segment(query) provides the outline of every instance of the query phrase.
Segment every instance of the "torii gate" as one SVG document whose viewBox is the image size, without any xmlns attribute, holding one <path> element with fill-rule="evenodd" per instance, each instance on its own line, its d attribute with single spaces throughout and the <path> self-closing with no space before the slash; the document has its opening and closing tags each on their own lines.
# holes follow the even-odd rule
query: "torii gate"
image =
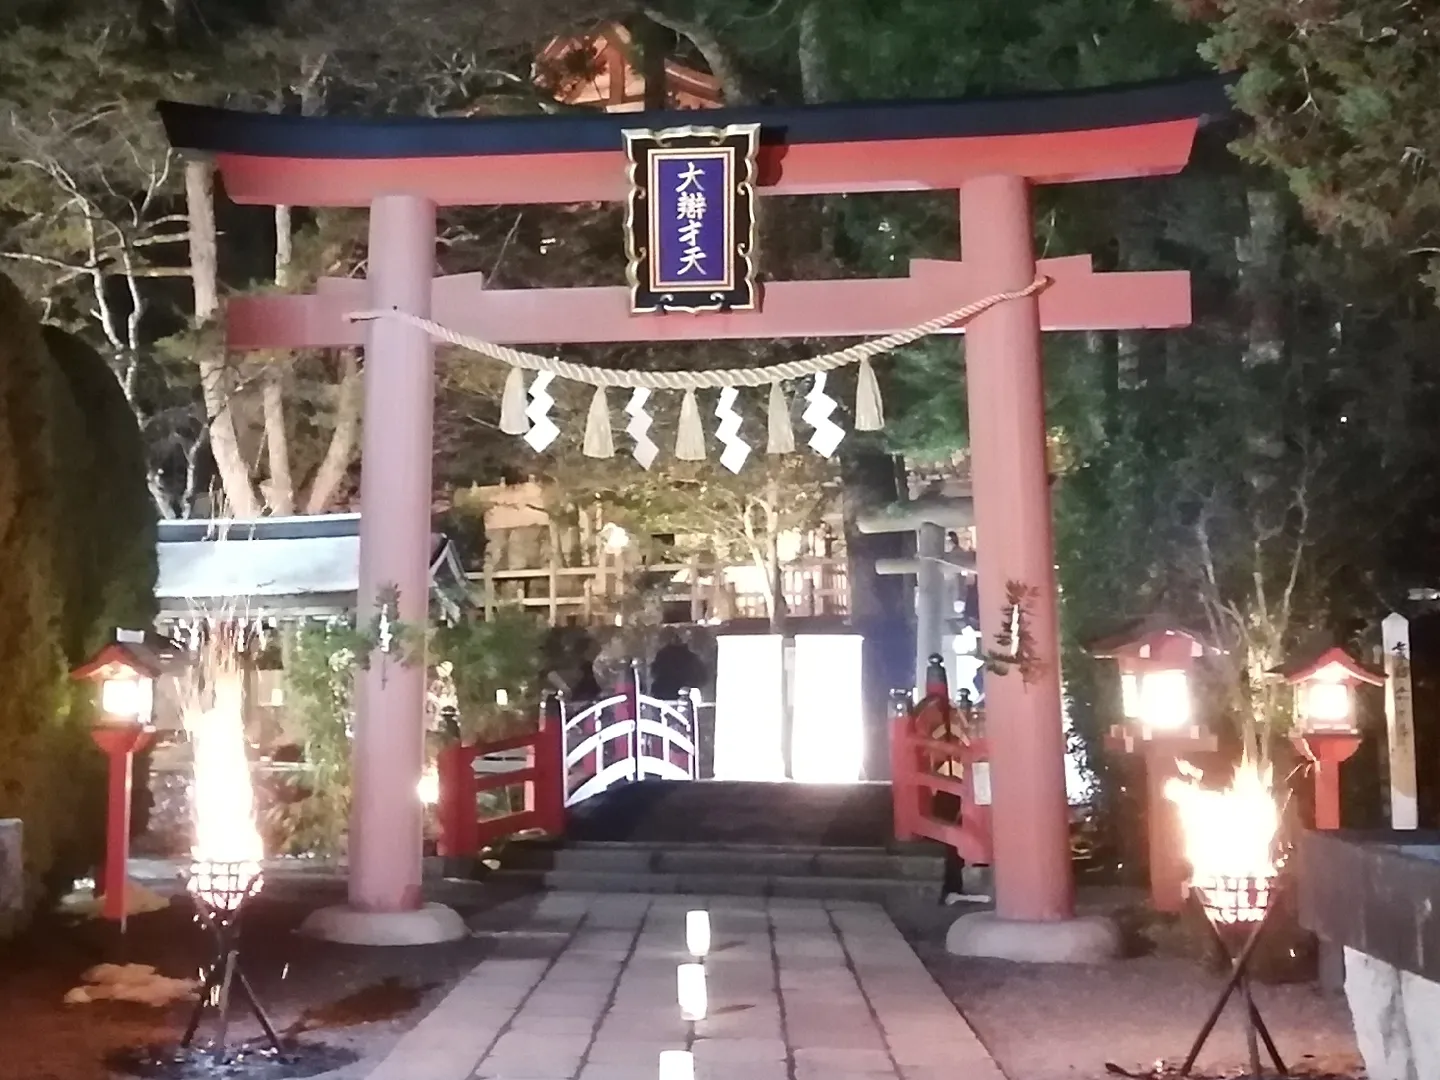
<svg viewBox="0 0 1440 1080">
<path fill-rule="evenodd" d="M 915 533 L 915 556 L 911 558 L 884 558 L 876 560 L 875 570 L 878 575 L 914 576 L 916 580 L 915 597 L 916 621 L 914 690 L 918 695 L 926 684 L 930 656 L 944 653 L 944 625 L 949 613 L 944 610 L 944 578 L 976 572 L 977 560 L 973 552 L 945 552 L 946 530 L 966 529 L 974 525 L 973 499 L 967 496 L 945 497 L 932 495 L 896 504 L 857 519 L 856 526 L 861 533 L 874 534 Z"/>
<path fill-rule="evenodd" d="M 1035 958 L 1073 953 L 1074 903 L 1068 832 L 1051 515 L 1047 474 L 1040 332 L 1181 327 L 1190 321 L 1189 275 L 1178 271 L 1093 274 L 1089 256 L 1035 259 L 1031 185 L 1173 174 L 1185 168 L 1200 118 L 1228 111 L 1221 79 L 1203 79 L 1001 99 L 739 108 L 706 112 L 706 125 L 760 124 L 759 193 L 781 195 L 927 190 L 958 191 L 962 260 L 916 260 L 907 278 L 769 283 L 760 310 L 691 316 L 631 314 L 628 288 L 491 290 L 475 274 L 435 277 L 436 211 L 441 206 L 622 201 L 629 193 L 623 131 L 694 123 L 685 113 L 446 119 L 345 119 L 245 113 L 169 103 L 160 106 L 171 143 L 180 150 L 216 154 L 227 194 L 238 203 L 369 208 L 369 280 L 323 280 L 313 295 L 245 298 L 229 306 L 228 342 L 239 350 L 362 345 L 365 351 L 361 551 L 362 619 L 374 614 L 379 589 L 398 585 L 400 620 L 425 618 L 432 453 L 433 343 L 424 331 L 395 318 L 353 323 L 345 315 L 358 309 L 395 309 L 501 345 L 883 335 L 923 322 L 969 301 L 1029 286 L 1039 272 L 1054 282 L 1042 294 L 994 307 L 967 327 L 966 359 L 982 624 L 988 647 L 998 647 L 1013 619 L 1006 596 L 1025 590 L 1025 627 L 1038 663 L 988 680 L 997 924 L 1028 944 L 1020 953 Z M 355 804 L 349 841 L 349 910 L 333 933 L 356 941 L 439 939 L 459 933 L 452 920 L 425 929 L 421 898 L 421 808 L 413 793 L 422 769 L 424 673 L 394 666 L 361 675 L 354 749 Z M 1009 945 L 981 941 L 972 950 L 1004 955 Z"/>
</svg>

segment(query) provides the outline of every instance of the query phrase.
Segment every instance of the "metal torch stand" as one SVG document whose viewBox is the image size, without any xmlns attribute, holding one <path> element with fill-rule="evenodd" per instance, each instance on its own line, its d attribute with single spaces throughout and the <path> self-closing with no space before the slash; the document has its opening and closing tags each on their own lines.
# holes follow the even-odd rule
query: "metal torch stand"
<svg viewBox="0 0 1440 1080">
<path fill-rule="evenodd" d="M 188 1049 L 192 1044 L 211 999 L 218 1020 L 214 1045 L 218 1050 L 225 1046 L 229 1025 L 229 1006 L 232 990 L 237 991 L 258 1021 L 271 1048 L 278 1054 L 282 1052 L 280 1037 L 258 999 L 248 979 L 238 964 L 238 917 L 245 899 L 253 892 L 254 883 L 247 886 L 231 909 L 214 908 L 199 897 L 195 898 L 198 918 L 214 938 L 214 955 L 180 1045 Z"/>
<path fill-rule="evenodd" d="M 1277 904 L 1273 893 L 1259 920 L 1254 922 L 1238 953 L 1234 952 L 1230 942 L 1211 917 L 1200 890 L 1191 888 L 1190 898 L 1200 910 L 1215 942 L 1231 968 L 1229 979 L 1196 1038 L 1180 1070 L 1180 1077 L 1189 1077 L 1199 1055 L 1212 1033 L 1226 1005 L 1237 989 L 1242 993 L 1245 1009 L 1246 1033 L 1250 1072 L 1255 1077 L 1262 1075 L 1258 1041 L 1262 1041 L 1278 1075 L 1283 1077 L 1289 1074 L 1267 1027 L 1253 999 L 1248 969 L 1261 936 Z"/>
</svg>

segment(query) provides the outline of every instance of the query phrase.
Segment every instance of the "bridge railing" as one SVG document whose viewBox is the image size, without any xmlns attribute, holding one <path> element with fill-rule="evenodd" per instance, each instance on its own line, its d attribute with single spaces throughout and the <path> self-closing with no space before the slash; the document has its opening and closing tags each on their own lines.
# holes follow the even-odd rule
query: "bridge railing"
<svg viewBox="0 0 1440 1080">
<path fill-rule="evenodd" d="M 908 692 L 895 696 L 891 726 L 891 755 L 895 837 L 902 841 L 926 838 L 951 846 L 968 865 L 990 865 L 992 854 L 988 742 L 979 730 L 978 711 L 970 707 L 956 708 L 950 700 L 944 670 L 937 657 L 932 660 L 924 699 L 912 706 Z"/>
<path fill-rule="evenodd" d="M 577 804 L 617 784 L 645 779 L 694 780 L 699 774 L 697 714 L 693 695 L 687 694 L 672 702 L 641 693 L 632 667 L 615 693 L 584 706 L 564 719 L 564 769 L 567 806 Z"/>
<path fill-rule="evenodd" d="M 547 707 L 536 732 L 502 739 L 471 743 L 453 742 L 442 748 L 437 755 L 439 797 L 436 809 L 439 832 L 436 852 L 444 858 L 467 858 L 499 840 L 521 832 L 533 831 L 560 837 L 565 831 L 565 773 L 563 767 L 563 722 L 554 709 Z M 520 787 L 525 788 L 521 809 L 482 818 L 478 798 L 483 793 Z M 485 768 L 487 759 L 494 762 L 494 768 Z"/>
</svg>

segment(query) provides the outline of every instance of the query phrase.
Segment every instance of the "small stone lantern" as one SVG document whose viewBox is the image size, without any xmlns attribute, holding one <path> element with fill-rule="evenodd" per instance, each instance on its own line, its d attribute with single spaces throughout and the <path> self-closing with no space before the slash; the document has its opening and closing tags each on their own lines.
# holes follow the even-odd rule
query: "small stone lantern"
<svg viewBox="0 0 1440 1080">
<path fill-rule="evenodd" d="M 1177 758 L 1216 750 L 1218 741 L 1195 722 L 1191 681 L 1196 661 L 1217 651 L 1196 635 L 1158 617 L 1135 624 L 1125 632 L 1092 643 L 1088 650 L 1096 658 L 1115 660 L 1120 672 L 1123 710 L 1127 723 L 1113 727 L 1107 745 L 1122 753 L 1141 753 L 1145 759 L 1151 899 L 1156 911 L 1175 913 L 1185 904 L 1187 867 L 1176 806 L 1165 796 L 1166 781 L 1178 775 Z"/>
<path fill-rule="evenodd" d="M 1315 773 L 1315 828 L 1322 830 L 1334 830 L 1340 828 L 1339 766 L 1357 751 L 1361 743 L 1356 704 L 1356 690 L 1360 685 L 1384 686 L 1384 676 L 1365 667 L 1339 647 L 1331 647 L 1318 654 L 1283 665 L 1268 674 L 1281 679 L 1293 688 L 1295 713 L 1292 743 L 1312 763 Z"/>
<path fill-rule="evenodd" d="M 154 681 L 161 673 L 159 658 L 146 646 L 145 632 L 120 630 L 116 641 L 106 645 L 87 663 L 72 671 L 72 678 L 97 684 L 100 712 L 91 737 L 108 758 L 107 836 L 105 861 L 98 886 L 104 893 L 103 916 L 124 926 L 126 915 L 125 899 L 131 815 L 133 755 L 148 744 L 153 733 L 152 720 Z"/>
</svg>

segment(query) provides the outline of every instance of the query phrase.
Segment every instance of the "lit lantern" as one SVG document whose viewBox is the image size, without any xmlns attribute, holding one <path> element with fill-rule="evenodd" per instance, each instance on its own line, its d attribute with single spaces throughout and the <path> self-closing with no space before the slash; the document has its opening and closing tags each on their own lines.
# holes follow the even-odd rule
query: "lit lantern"
<svg viewBox="0 0 1440 1080">
<path fill-rule="evenodd" d="M 1191 683 L 1196 661 L 1216 651 L 1195 635 L 1162 620 L 1147 620 L 1122 633 L 1093 644 L 1088 648 L 1093 657 L 1116 660 L 1121 678 L 1122 706 L 1127 723 L 1112 730 L 1110 744 L 1122 753 L 1143 753 L 1146 765 L 1149 865 L 1152 906 L 1160 912 L 1175 913 L 1184 907 L 1188 869 L 1175 805 L 1164 795 L 1167 783 L 1178 776 L 1177 758 L 1216 749 L 1217 741 L 1195 722 Z"/>
<path fill-rule="evenodd" d="M 659 1080 L 695 1080 L 694 1058 L 691 1052 L 680 1050 L 664 1050 L 659 1054 Z"/>
<path fill-rule="evenodd" d="M 1367 669 L 1338 647 L 1332 647 L 1314 658 L 1288 664 L 1270 673 L 1281 678 L 1294 688 L 1296 728 L 1298 734 L 1358 734 L 1355 690 L 1360 685 L 1384 686 L 1384 676 Z"/>
<path fill-rule="evenodd" d="M 679 964 L 677 971 L 677 986 L 679 1003 L 682 1019 L 688 1022 L 697 1022 L 705 1019 L 708 1011 L 708 999 L 705 968 L 703 964 L 695 963 Z"/>
<path fill-rule="evenodd" d="M 144 632 L 121 631 L 119 640 L 105 646 L 91 661 L 72 672 L 72 678 L 98 684 L 102 723 L 148 726 L 152 717 L 154 680 L 159 675 L 158 660 L 144 645 Z"/>
<path fill-rule="evenodd" d="M 1116 636 L 1095 644 L 1089 651 L 1098 658 L 1116 660 L 1120 671 L 1123 712 L 1128 721 L 1138 722 L 1145 733 L 1175 733 L 1191 727 L 1193 714 L 1190 678 L 1196 660 L 1206 655 L 1207 648 L 1197 636 L 1167 624 L 1153 622 L 1144 624 L 1129 633 Z"/>
<path fill-rule="evenodd" d="M 698 960 L 703 960 L 707 955 L 711 946 L 711 926 L 708 910 L 694 910 L 687 912 L 686 923 L 686 942 L 689 953 Z"/>
<path fill-rule="evenodd" d="M 144 631 L 118 631 L 117 640 L 103 647 L 93 659 L 72 672 L 72 678 L 97 684 L 101 715 L 91 737 L 108 758 L 107 844 L 105 862 L 100 879 L 104 893 L 103 916 L 125 927 L 126 911 L 125 900 L 129 843 L 133 755 L 150 741 L 154 681 L 161 672 L 160 658 L 146 647 Z"/>
<path fill-rule="evenodd" d="M 1295 722 L 1293 741 L 1299 751 L 1312 762 L 1315 775 L 1315 828 L 1323 830 L 1339 829 L 1340 822 L 1339 767 L 1357 751 L 1361 743 L 1356 705 L 1356 690 L 1360 685 L 1384 686 L 1385 677 L 1363 666 L 1342 649 L 1333 646 L 1315 656 L 1286 664 L 1268 673 L 1292 686 L 1294 692 Z"/>
</svg>

